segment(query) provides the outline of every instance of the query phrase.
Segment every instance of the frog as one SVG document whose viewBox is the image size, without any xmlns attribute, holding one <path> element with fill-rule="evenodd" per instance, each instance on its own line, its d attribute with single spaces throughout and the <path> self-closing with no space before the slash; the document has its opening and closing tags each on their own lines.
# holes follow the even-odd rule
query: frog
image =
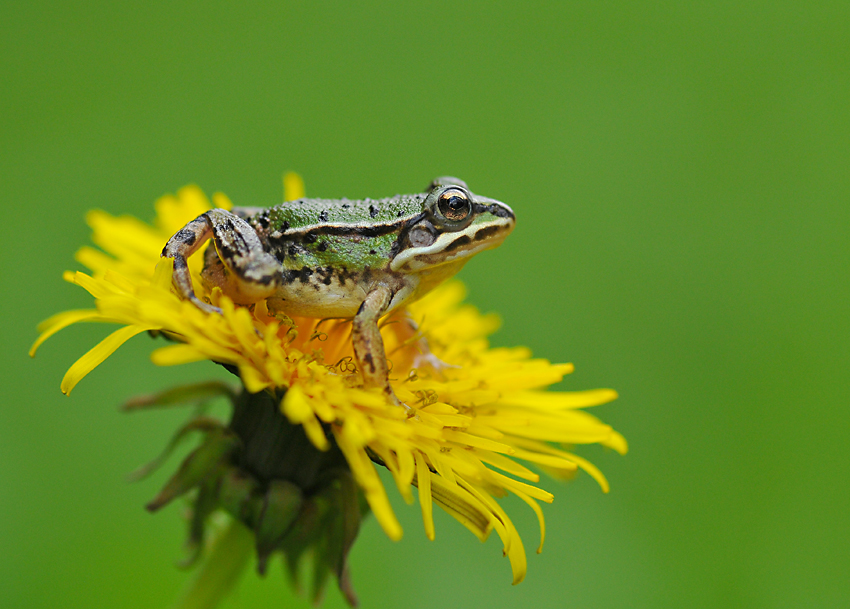
<svg viewBox="0 0 850 609">
<path fill-rule="evenodd" d="M 220 309 L 197 297 L 186 260 L 208 242 L 201 279 L 207 290 L 217 287 L 236 304 L 249 306 L 264 301 L 270 314 L 324 319 L 329 318 L 351 319 L 353 356 L 364 387 L 380 389 L 392 403 L 404 407 L 411 417 L 414 410 L 396 397 L 390 385 L 388 362 L 378 324 L 380 319 L 412 303 L 454 275 L 477 253 L 499 246 L 515 227 L 514 211 L 501 201 L 472 193 L 465 182 L 455 177 L 438 177 L 423 192 L 376 199 L 339 199 L 301 198 L 270 207 L 236 207 L 231 210 L 211 209 L 192 220 L 169 239 L 160 256 L 173 260 L 172 284 L 178 296 L 208 313 L 221 313 Z M 426 360 L 439 369 L 441 361 L 431 356 Z M 420 349 L 430 356 L 430 351 L 422 338 Z"/>
</svg>

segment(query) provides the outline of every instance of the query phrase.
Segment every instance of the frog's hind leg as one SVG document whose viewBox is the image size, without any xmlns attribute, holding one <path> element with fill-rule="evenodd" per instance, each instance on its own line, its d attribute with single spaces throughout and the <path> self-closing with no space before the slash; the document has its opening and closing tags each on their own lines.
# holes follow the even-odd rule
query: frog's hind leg
<svg viewBox="0 0 850 609">
<path fill-rule="evenodd" d="M 203 302 L 195 294 L 187 262 L 188 257 L 195 253 L 211 237 L 216 245 L 206 257 L 206 266 L 203 277 L 210 287 L 218 286 L 237 303 L 247 304 L 259 301 L 273 294 L 281 281 L 280 265 L 272 255 L 266 252 L 258 235 L 245 220 L 230 212 L 220 209 L 214 209 L 203 214 L 188 224 L 170 239 L 163 250 L 162 256 L 172 258 L 174 262 L 173 284 L 180 296 L 191 301 L 200 308 L 209 312 L 221 312 L 218 308 Z M 211 255 L 216 255 L 218 262 L 209 260 Z"/>
<path fill-rule="evenodd" d="M 203 310 L 210 312 L 221 312 L 217 308 L 199 299 L 195 294 L 187 262 L 188 257 L 197 251 L 212 235 L 212 230 L 205 213 L 189 223 L 169 239 L 160 256 L 173 259 L 174 263 L 172 282 L 173 286 L 181 297 L 190 301 Z"/>
<path fill-rule="evenodd" d="M 283 281 L 281 265 L 274 256 L 267 252 L 259 236 L 254 229 L 247 221 L 233 213 L 219 209 L 213 209 L 205 215 L 212 230 L 215 247 L 213 251 L 206 254 L 204 271 L 201 276 L 210 287 L 217 286 L 235 302 L 239 304 L 251 304 L 272 296 Z"/>
</svg>

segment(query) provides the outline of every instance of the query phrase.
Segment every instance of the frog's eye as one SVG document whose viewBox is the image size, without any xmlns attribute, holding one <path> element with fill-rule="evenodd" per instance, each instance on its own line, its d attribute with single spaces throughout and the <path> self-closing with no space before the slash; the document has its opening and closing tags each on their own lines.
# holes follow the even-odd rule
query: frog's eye
<svg viewBox="0 0 850 609">
<path fill-rule="evenodd" d="M 438 203 L 438 207 L 441 214 L 448 220 L 454 222 L 459 222 L 465 220 L 471 214 L 472 208 L 471 202 L 467 194 L 462 190 L 458 188 L 448 188 L 439 196 Z"/>
</svg>

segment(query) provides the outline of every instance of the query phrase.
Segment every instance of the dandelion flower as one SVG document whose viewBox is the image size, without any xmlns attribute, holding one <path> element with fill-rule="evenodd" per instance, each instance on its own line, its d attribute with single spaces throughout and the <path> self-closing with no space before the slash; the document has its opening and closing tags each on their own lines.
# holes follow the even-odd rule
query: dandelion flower
<svg viewBox="0 0 850 609">
<path fill-rule="evenodd" d="M 553 495 L 541 487 L 537 469 L 562 478 L 582 469 L 592 476 L 606 493 L 609 485 L 600 471 L 571 450 L 574 445 L 596 443 L 626 453 L 625 438 L 583 409 L 616 399 L 613 389 L 555 393 L 545 389 L 573 371 L 572 364 L 555 364 L 533 357 L 527 348 L 491 348 L 487 337 L 498 327 L 498 320 L 464 303 L 464 288 L 458 280 L 445 283 L 405 309 L 382 319 L 381 327 L 394 393 L 417 412 L 411 419 L 381 392 L 362 388 L 352 362 L 351 321 L 293 318 L 290 325 L 272 316 L 262 302 L 250 307 L 236 305 L 217 289 L 198 292 L 223 312 L 210 314 L 179 298 L 172 290 L 172 259 L 159 257 L 164 243 L 188 222 L 212 207 L 198 187 L 190 186 L 156 201 L 156 220 L 151 226 L 134 218 L 93 211 L 86 216 L 98 249 L 84 246 L 75 258 L 91 272 L 66 272 L 65 278 L 93 295 L 95 308 L 62 312 L 41 323 L 31 354 L 51 335 L 77 322 L 106 322 L 120 326 L 71 366 L 60 384 L 65 394 L 132 336 L 146 332 L 171 339 L 150 355 L 155 365 L 169 366 L 210 359 L 239 375 L 240 392 L 216 383 L 179 389 L 131 403 L 130 409 L 206 398 L 217 393 L 232 398 L 234 418 L 226 425 L 199 414 L 175 435 L 172 446 L 190 431 L 200 431 L 205 438 L 148 508 L 157 509 L 175 497 L 196 489 L 190 540 L 200 549 L 208 516 L 220 507 L 252 530 L 261 570 L 271 553 L 282 550 L 294 576 L 302 554 L 311 551 L 318 557 L 317 581 L 333 571 L 350 603 L 356 602 L 348 580 L 346 558 L 363 515 L 371 509 L 387 537 L 398 541 L 403 535 L 376 467 L 386 467 L 405 502 L 414 503 L 416 486 L 426 537 L 435 539 L 434 503 L 484 541 L 494 530 L 502 542 L 516 585 L 526 576 L 526 553 L 519 533 L 497 499 L 511 493 L 526 503 L 538 517 L 541 549 L 546 529 L 540 503 L 552 503 Z M 414 368 L 419 351 L 402 316 L 412 317 L 436 357 L 452 365 L 438 375 Z M 188 259 L 194 285 L 200 290 L 201 255 Z M 287 177 L 289 200 L 302 196 L 299 178 Z M 213 195 L 215 207 L 232 208 L 224 194 Z M 313 582 L 319 595 L 322 582 Z"/>
</svg>

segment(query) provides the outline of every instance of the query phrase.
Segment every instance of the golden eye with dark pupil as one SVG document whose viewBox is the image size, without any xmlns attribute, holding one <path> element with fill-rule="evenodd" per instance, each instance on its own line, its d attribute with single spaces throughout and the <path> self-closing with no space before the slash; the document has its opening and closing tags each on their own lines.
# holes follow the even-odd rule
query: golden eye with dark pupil
<svg viewBox="0 0 850 609">
<path fill-rule="evenodd" d="M 471 212 L 471 205 L 469 200 L 465 193 L 458 189 L 448 189 L 440 195 L 438 202 L 440 212 L 447 220 L 454 221 L 461 221 L 467 218 Z"/>
</svg>

